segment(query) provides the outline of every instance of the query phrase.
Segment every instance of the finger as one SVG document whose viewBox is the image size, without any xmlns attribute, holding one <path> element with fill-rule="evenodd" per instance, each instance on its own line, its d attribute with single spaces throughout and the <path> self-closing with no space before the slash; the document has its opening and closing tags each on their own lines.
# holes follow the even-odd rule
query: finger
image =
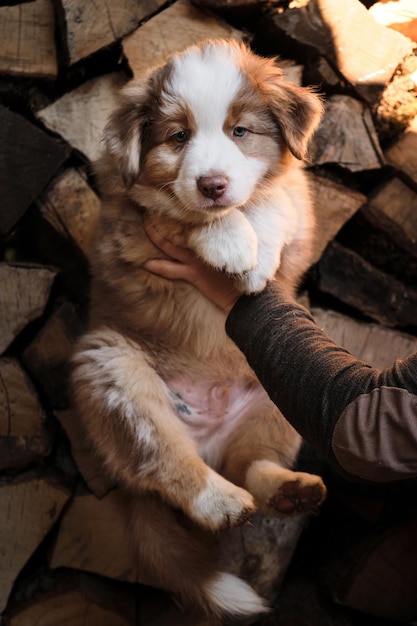
<svg viewBox="0 0 417 626">
<path fill-rule="evenodd" d="M 148 271 L 171 280 L 182 279 L 186 279 L 189 273 L 187 267 L 178 262 L 167 259 L 150 259 L 143 264 L 143 268 Z"/>
</svg>

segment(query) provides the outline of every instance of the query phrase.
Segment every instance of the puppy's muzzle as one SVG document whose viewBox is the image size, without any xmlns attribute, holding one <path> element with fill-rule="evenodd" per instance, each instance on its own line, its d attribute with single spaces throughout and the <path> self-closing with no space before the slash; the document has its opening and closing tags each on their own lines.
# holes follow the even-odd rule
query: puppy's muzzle
<svg viewBox="0 0 417 626">
<path fill-rule="evenodd" d="M 204 196 L 209 198 L 215 200 L 219 199 L 225 192 L 228 186 L 228 180 L 225 176 L 221 175 L 216 175 L 212 176 L 202 176 L 197 179 L 197 186 L 199 190 Z"/>
</svg>

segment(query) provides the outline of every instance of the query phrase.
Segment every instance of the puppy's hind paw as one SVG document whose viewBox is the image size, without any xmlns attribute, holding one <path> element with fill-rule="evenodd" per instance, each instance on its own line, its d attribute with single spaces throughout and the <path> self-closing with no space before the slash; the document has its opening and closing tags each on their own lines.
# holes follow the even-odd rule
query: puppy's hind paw
<svg viewBox="0 0 417 626">
<path fill-rule="evenodd" d="M 269 500 L 268 505 L 281 514 L 312 513 L 316 512 L 326 497 L 326 488 L 321 480 L 318 477 L 317 480 L 306 483 L 301 480 L 297 479 L 285 482 L 281 486 L 275 495 Z"/>
</svg>

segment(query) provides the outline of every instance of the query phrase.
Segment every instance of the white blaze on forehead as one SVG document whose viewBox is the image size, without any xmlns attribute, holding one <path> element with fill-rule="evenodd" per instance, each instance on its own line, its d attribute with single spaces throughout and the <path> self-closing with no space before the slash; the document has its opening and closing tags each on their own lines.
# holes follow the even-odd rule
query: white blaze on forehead
<svg viewBox="0 0 417 626">
<path fill-rule="evenodd" d="M 222 46 L 211 45 L 202 49 L 196 47 L 184 55 L 174 59 L 174 69 L 171 79 L 171 85 L 175 93 L 182 98 L 190 107 L 196 122 L 199 128 L 212 126 L 214 122 L 222 124 L 226 117 L 231 103 L 236 96 L 243 83 L 242 75 L 237 60 L 238 51 Z"/>
</svg>

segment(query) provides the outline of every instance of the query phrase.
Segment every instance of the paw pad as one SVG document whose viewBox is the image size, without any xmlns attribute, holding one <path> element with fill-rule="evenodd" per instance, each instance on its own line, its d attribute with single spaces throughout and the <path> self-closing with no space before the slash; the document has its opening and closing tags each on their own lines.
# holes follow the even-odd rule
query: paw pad
<svg viewBox="0 0 417 626">
<path fill-rule="evenodd" d="M 226 529 L 234 527 L 238 527 L 243 525 L 248 524 L 250 519 L 254 513 L 254 509 L 249 507 L 245 507 L 242 511 L 239 516 L 235 518 L 227 517 L 223 528 Z"/>
<path fill-rule="evenodd" d="M 324 484 L 318 483 L 304 485 L 298 480 L 283 483 L 277 493 L 269 500 L 268 505 L 277 511 L 283 514 L 300 513 L 316 512 L 319 507 L 325 498 L 326 492 Z"/>
</svg>

